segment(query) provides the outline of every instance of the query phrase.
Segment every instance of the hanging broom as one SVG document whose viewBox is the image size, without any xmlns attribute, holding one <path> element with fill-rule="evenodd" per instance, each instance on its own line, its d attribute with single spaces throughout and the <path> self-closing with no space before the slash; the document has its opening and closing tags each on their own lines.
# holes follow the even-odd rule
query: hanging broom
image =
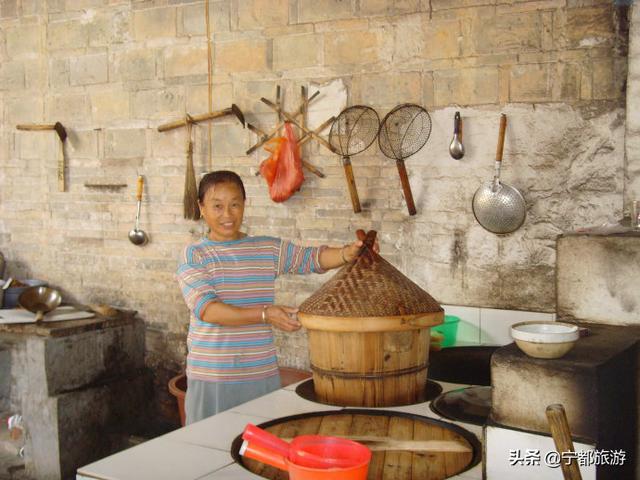
<svg viewBox="0 0 640 480">
<path fill-rule="evenodd" d="M 185 176 L 185 183 L 183 201 L 183 215 L 185 219 L 198 220 L 200 219 L 200 211 L 198 203 L 198 193 L 193 158 L 192 124 L 193 120 L 190 115 L 187 114 L 187 133 L 188 137 L 187 144 L 187 162 Z"/>
</svg>

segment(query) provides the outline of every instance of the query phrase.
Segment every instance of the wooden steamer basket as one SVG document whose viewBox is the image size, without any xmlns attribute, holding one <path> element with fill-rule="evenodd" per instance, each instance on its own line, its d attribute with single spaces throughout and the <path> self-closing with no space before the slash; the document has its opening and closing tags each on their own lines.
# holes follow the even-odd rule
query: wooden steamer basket
<svg viewBox="0 0 640 480">
<path fill-rule="evenodd" d="M 423 401 L 426 384 L 431 327 L 443 323 L 444 311 L 432 297 L 375 252 L 372 247 L 377 233 L 371 230 L 366 236 L 363 248 L 355 262 L 346 265 L 300 306 L 298 317 L 308 332 L 310 356 L 315 393 L 321 402 L 345 406 L 383 407 L 411 404 Z"/>
</svg>

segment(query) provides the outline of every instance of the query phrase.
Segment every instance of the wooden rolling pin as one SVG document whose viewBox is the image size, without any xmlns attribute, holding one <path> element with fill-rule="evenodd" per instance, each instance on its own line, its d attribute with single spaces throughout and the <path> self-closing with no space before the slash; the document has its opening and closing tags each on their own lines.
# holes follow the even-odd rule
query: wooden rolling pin
<svg viewBox="0 0 640 480">
<path fill-rule="evenodd" d="M 451 440 L 404 440 L 394 439 L 390 437 L 339 435 L 330 435 L 339 438 L 344 438 L 355 441 L 367 446 L 371 451 L 409 451 L 432 452 L 472 452 L 472 448 L 468 445 Z M 290 442 L 293 438 L 284 438 L 283 440 Z"/>
</svg>

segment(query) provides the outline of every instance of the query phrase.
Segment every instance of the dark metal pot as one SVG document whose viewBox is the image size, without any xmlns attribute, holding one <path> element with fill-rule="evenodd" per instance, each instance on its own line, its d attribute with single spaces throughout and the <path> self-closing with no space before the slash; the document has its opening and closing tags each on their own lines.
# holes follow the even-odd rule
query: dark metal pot
<svg viewBox="0 0 640 480">
<path fill-rule="evenodd" d="M 428 378 L 432 380 L 471 385 L 483 385 L 487 386 L 491 385 L 490 365 L 491 361 L 491 356 L 499 346 L 460 346 L 444 348 L 438 351 L 430 351 L 429 358 Z"/>
</svg>

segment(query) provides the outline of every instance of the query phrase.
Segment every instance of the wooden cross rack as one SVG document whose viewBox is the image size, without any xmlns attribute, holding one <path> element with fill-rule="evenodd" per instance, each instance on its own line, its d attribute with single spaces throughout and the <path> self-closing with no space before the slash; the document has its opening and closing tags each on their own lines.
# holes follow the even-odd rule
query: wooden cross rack
<svg viewBox="0 0 640 480">
<path fill-rule="evenodd" d="M 258 135 L 259 141 L 246 151 L 247 156 L 252 153 L 271 139 L 280 133 L 286 122 L 290 122 L 300 129 L 303 134 L 298 141 L 298 145 L 301 146 L 313 139 L 317 141 L 334 153 L 337 151 L 324 139 L 319 134 L 334 122 L 335 117 L 331 117 L 315 129 L 309 129 L 306 125 L 306 114 L 308 110 L 308 105 L 321 93 L 317 91 L 310 97 L 307 96 L 307 89 L 303 86 L 301 87 L 302 95 L 302 102 L 293 113 L 289 113 L 282 108 L 281 93 L 281 88 L 277 85 L 276 99 L 276 103 L 262 97 L 261 101 L 273 109 L 278 115 L 278 122 L 272 130 L 267 132 L 247 122 L 247 128 Z M 307 161 L 302 160 L 303 166 L 319 177 L 324 178 L 325 176 L 323 172 Z M 255 175 L 259 175 L 258 171 Z"/>
</svg>

